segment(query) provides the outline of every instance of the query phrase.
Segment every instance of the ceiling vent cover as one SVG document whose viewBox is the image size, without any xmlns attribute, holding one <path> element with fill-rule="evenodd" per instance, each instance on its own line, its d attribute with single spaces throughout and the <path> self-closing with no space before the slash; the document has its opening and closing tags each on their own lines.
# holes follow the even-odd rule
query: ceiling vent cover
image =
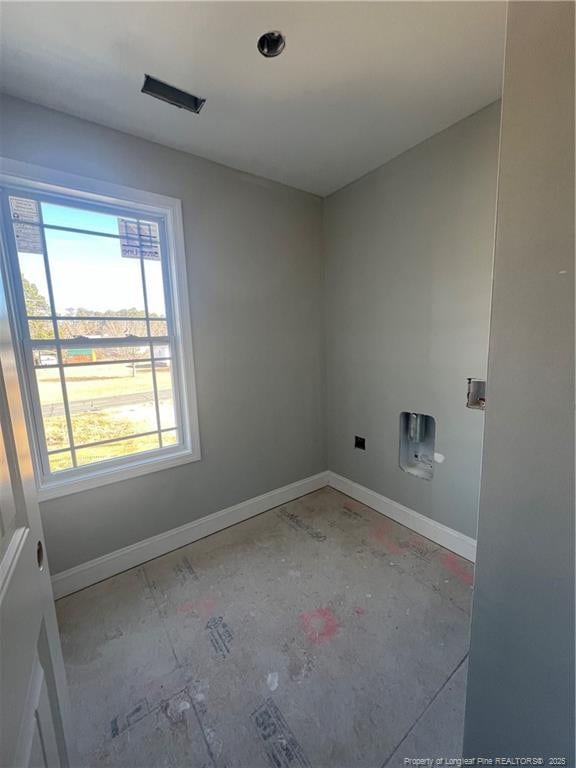
<svg viewBox="0 0 576 768">
<path fill-rule="evenodd" d="M 269 58 L 275 57 L 281 54 L 285 47 L 286 43 L 284 35 L 278 31 L 271 31 L 261 35 L 257 44 L 258 50 L 264 57 Z"/>
<path fill-rule="evenodd" d="M 207 100 L 186 92 L 146 74 L 143 86 L 141 92 L 147 94 L 171 104 L 179 108 L 185 109 L 197 114 L 199 114 Z"/>
</svg>

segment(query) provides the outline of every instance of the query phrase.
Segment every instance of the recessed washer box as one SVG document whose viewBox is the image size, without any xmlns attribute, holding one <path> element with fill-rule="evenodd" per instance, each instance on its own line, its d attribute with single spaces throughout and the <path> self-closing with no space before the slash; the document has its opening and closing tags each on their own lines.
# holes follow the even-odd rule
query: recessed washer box
<svg viewBox="0 0 576 768">
<path fill-rule="evenodd" d="M 434 472 L 434 456 L 436 425 L 434 417 L 416 412 L 401 412 L 400 417 L 399 454 L 399 465 L 402 470 L 421 479 L 432 480 Z"/>
</svg>

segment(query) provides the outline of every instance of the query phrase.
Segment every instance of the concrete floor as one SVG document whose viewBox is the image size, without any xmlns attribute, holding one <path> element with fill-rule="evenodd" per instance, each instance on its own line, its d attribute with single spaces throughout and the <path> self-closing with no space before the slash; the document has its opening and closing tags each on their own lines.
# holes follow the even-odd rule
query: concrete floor
<svg viewBox="0 0 576 768">
<path fill-rule="evenodd" d="M 404 765 L 404 757 L 459 757 L 462 735 L 472 576 L 472 564 L 328 487 L 60 600 L 57 604 L 81 766 L 133 766 L 137 768 L 380 768 Z"/>
</svg>

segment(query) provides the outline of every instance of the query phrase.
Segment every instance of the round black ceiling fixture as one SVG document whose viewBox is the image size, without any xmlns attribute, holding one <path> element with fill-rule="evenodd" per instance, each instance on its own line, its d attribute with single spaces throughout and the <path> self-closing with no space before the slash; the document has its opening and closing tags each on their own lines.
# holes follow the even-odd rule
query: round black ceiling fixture
<svg viewBox="0 0 576 768">
<path fill-rule="evenodd" d="M 277 31 L 272 31 L 262 34 L 258 41 L 257 46 L 260 53 L 267 58 L 272 58 L 278 56 L 284 50 L 286 43 L 285 38 L 281 32 Z"/>
</svg>

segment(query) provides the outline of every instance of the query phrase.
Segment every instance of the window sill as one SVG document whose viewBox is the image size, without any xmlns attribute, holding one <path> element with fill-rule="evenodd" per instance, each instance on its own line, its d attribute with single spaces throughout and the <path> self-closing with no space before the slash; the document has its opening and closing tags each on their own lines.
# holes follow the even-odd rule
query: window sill
<svg viewBox="0 0 576 768">
<path fill-rule="evenodd" d="M 165 470 L 170 468 L 201 460 L 201 453 L 188 450 L 161 458 L 156 457 L 150 460 L 146 460 L 121 468 L 116 467 L 72 479 L 56 480 L 38 489 L 38 500 L 42 502 L 53 499 L 98 488 L 102 486 L 124 481 L 133 478 Z"/>
</svg>

